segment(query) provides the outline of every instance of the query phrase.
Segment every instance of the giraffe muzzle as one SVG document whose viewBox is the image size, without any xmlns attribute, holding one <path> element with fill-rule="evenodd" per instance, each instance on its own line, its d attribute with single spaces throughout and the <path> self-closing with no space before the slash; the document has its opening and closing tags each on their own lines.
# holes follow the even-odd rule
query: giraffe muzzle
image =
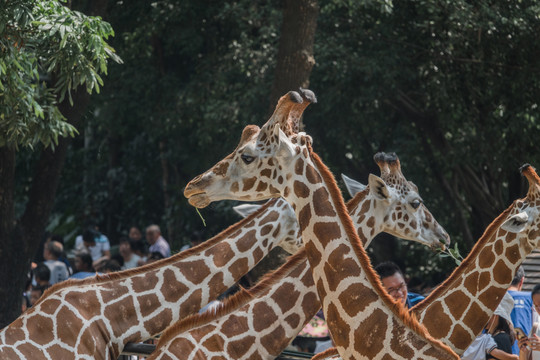
<svg viewBox="0 0 540 360">
<path fill-rule="evenodd" d="M 193 206 L 197 208 L 203 208 L 208 206 L 211 202 L 207 195 L 203 192 L 204 193 L 198 193 L 193 195 L 187 196 L 186 197 L 188 198 L 188 202 Z"/>
</svg>

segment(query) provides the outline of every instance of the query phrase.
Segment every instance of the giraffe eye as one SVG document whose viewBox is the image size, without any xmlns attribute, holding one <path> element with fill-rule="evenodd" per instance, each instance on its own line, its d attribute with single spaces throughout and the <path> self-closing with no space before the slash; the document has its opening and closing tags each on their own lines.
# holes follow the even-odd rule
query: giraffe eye
<svg viewBox="0 0 540 360">
<path fill-rule="evenodd" d="M 241 157 L 241 158 L 244 162 L 245 164 L 249 164 L 253 162 L 256 159 L 254 158 L 256 157 L 245 154 L 242 154 Z"/>
<path fill-rule="evenodd" d="M 419 200 L 417 199 L 413 201 L 409 204 L 415 209 L 418 209 L 422 202 Z"/>
</svg>

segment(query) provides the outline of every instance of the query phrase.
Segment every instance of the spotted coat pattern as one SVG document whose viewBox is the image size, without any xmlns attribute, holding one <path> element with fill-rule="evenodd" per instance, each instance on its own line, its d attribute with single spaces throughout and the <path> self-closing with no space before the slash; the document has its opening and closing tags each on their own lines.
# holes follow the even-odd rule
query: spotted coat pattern
<svg viewBox="0 0 540 360">
<path fill-rule="evenodd" d="M 56 360 L 61 359 L 105 359 L 116 360 L 127 342 L 141 341 L 160 334 L 171 324 L 186 316 L 194 313 L 234 284 L 278 244 L 288 243 L 288 249 L 297 250 L 298 246 L 294 214 L 283 200 L 272 200 L 260 210 L 227 229 L 222 233 L 194 248 L 147 266 L 91 279 L 73 280 L 56 285 L 43 295 L 41 300 L 0 332 L 0 359 Z"/>
</svg>

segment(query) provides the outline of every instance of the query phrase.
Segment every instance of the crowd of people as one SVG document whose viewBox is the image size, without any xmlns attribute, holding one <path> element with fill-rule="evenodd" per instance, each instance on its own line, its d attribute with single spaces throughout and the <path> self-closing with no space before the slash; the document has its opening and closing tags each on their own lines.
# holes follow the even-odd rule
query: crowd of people
<svg viewBox="0 0 540 360">
<path fill-rule="evenodd" d="M 75 238 L 75 245 L 69 257 L 64 249 L 64 239 L 58 235 L 49 235 L 45 238 L 41 249 L 38 253 L 29 274 L 25 293 L 23 295 L 23 311 L 35 304 L 47 288 L 57 283 L 70 279 L 82 279 L 93 276 L 137 267 L 171 256 L 171 250 L 169 244 L 164 238 L 158 225 L 153 224 L 145 228 L 145 239 L 141 230 L 136 226 L 132 226 L 129 230 L 128 235 L 120 238 L 117 252 L 112 255 L 110 242 L 107 236 L 100 232 L 98 227 L 90 224 L 80 235 Z"/>
<path fill-rule="evenodd" d="M 64 248 L 64 242 L 61 236 L 51 235 L 45 239 L 42 250 L 34 263 L 28 278 L 27 288 L 23 296 L 23 311 L 34 304 L 50 286 L 68 279 L 82 279 L 96 275 L 134 268 L 171 256 L 170 244 L 163 238 L 159 225 L 154 224 L 146 227 L 144 240 L 142 231 L 136 226 L 131 226 L 127 236 L 120 237 L 117 253 L 111 254 L 110 240 L 95 226 L 89 226 L 75 240 L 75 246 L 69 259 Z M 522 290 L 525 277 L 523 268 L 519 267 L 510 287 L 486 325 L 484 330 L 473 342 L 463 355 L 462 360 L 481 360 L 488 359 L 511 360 L 540 360 L 540 331 L 539 327 L 540 301 L 540 283 L 530 292 Z M 391 297 L 406 308 L 410 308 L 422 301 L 425 296 L 408 291 L 406 278 L 397 264 L 388 261 L 378 264 L 375 268 L 383 286 Z M 293 343 L 297 349 L 313 353 L 321 352 L 333 345 L 326 326 L 323 313 L 319 312 L 303 330 Z M 203 237 L 195 234 L 190 245 L 184 246 L 181 251 L 204 241 Z"/>
</svg>

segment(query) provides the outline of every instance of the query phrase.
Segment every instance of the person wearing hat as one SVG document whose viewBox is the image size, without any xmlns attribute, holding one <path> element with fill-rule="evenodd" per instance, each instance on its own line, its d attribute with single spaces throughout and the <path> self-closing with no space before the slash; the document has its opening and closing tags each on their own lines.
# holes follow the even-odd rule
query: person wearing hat
<svg viewBox="0 0 540 360">
<path fill-rule="evenodd" d="M 534 323 L 531 332 L 528 336 L 523 337 L 518 340 L 519 350 L 520 348 L 519 360 L 540 360 L 540 327 L 538 323 Z M 531 293 L 532 300 L 534 309 L 536 313 L 540 315 L 540 284 L 537 284 L 533 289 Z"/>
<path fill-rule="evenodd" d="M 499 305 L 491 317 L 486 325 L 484 333 L 480 334 L 466 350 L 461 358 L 463 360 L 481 360 L 488 359 L 511 360 L 518 360 L 519 356 L 512 354 L 511 347 L 515 339 L 515 336 L 510 314 L 514 306 L 514 299 L 506 292 Z"/>
</svg>

